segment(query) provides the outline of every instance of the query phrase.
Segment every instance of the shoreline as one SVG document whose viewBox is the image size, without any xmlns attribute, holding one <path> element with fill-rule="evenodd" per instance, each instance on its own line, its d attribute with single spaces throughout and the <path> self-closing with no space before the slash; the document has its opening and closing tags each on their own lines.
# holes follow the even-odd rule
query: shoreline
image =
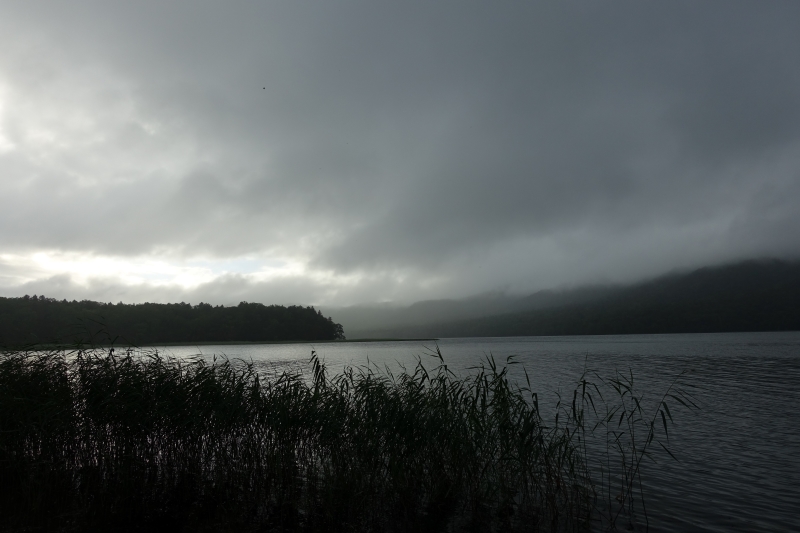
<svg viewBox="0 0 800 533">
<path fill-rule="evenodd" d="M 365 339 L 331 340 L 293 340 L 271 341 L 210 341 L 192 342 L 188 341 L 174 342 L 134 344 L 114 343 L 98 343 L 82 346 L 84 348 L 149 348 L 195 346 L 219 346 L 252 345 L 310 344 L 355 343 L 394 342 L 437 342 L 438 338 L 369 338 Z M 16 346 L 0 346 L 0 352 L 8 351 L 29 350 L 36 351 L 69 348 L 75 348 L 79 345 L 67 343 L 62 344 L 50 343 L 41 343 Z"/>
<path fill-rule="evenodd" d="M 438 341 L 438 338 L 368 338 L 364 339 L 330 340 L 292 340 L 270 341 L 215 341 L 193 342 L 179 342 L 149 343 L 136 346 L 144 348 L 149 347 L 174 346 L 205 346 L 228 345 L 295 344 L 318 344 L 323 343 L 327 344 L 336 343 L 336 344 L 357 343 L 388 342 L 408 342 L 431 341 Z"/>
</svg>

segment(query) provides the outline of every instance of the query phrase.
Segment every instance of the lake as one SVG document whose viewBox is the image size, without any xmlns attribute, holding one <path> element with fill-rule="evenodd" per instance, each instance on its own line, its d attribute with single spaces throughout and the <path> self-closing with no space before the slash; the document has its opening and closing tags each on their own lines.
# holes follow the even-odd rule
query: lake
<svg viewBox="0 0 800 533">
<path fill-rule="evenodd" d="M 250 360 L 266 372 L 287 368 L 304 369 L 313 348 L 333 373 L 347 365 L 371 365 L 396 371 L 401 365 L 411 369 L 419 357 L 427 367 L 435 367 L 438 361 L 429 355 L 437 344 L 450 370 L 462 374 L 491 355 L 499 363 L 512 356 L 522 364 L 511 367 L 513 377 L 524 379 L 521 367 L 525 366 L 542 405 L 554 405 L 559 391 L 570 392 L 586 366 L 609 378 L 615 369 L 631 371 L 640 389 L 654 398 L 680 373 L 687 370 L 686 381 L 691 384 L 701 409 L 692 413 L 672 406 L 675 425 L 669 437 L 676 461 L 663 454 L 656 454 L 657 462 L 644 465 L 644 488 L 651 532 L 697 531 L 796 531 L 800 500 L 800 332 L 754 333 L 442 339 L 436 342 L 404 341 L 365 343 L 324 343 L 167 347 L 160 350 L 182 358 L 200 354 L 205 358 L 222 355 Z"/>
</svg>

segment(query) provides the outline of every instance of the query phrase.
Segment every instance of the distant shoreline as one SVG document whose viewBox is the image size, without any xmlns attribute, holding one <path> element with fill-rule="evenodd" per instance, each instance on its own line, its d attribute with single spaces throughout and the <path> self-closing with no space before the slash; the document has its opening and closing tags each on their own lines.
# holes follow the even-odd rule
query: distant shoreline
<svg viewBox="0 0 800 533">
<path fill-rule="evenodd" d="M 440 340 L 436 338 L 368 338 L 364 339 L 330 340 L 296 340 L 274 341 L 219 341 L 197 342 L 180 342 L 133 344 L 115 343 L 98 343 L 82 346 L 86 348 L 92 347 L 105 348 L 148 348 L 194 346 L 242 345 L 270 345 L 293 344 L 333 344 L 389 342 L 434 342 Z M 0 346 L 0 352 L 12 350 L 47 350 L 63 348 L 70 348 L 80 346 L 69 343 L 60 344 L 52 343 L 42 343 L 40 344 L 30 344 L 14 346 Z"/>
<path fill-rule="evenodd" d="M 179 342 L 157 343 L 151 343 L 139 345 L 141 347 L 178 346 L 213 345 L 249 345 L 272 344 L 304 344 L 361 343 L 384 342 L 404 342 L 427 341 L 437 341 L 437 338 L 366 338 L 362 339 L 332 340 L 293 340 L 271 341 L 219 341 L 197 342 Z"/>
</svg>

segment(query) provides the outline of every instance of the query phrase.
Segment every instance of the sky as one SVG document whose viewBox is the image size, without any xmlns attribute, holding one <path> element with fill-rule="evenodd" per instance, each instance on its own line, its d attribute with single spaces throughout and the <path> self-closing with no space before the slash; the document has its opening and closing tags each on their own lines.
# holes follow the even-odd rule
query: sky
<svg viewBox="0 0 800 533">
<path fill-rule="evenodd" d="M 408 1 L 99 1 L 39 2 L 5 0 L 0 13 L 0 296 L 40 294 L 60 299 L 236 304 L 240 301 L 331 306 L 463 297 L 490 291 L 524 294 L 542 289 L 631 282 L 674 271 L 759 257 L 798 258 L 800 249 L 800 1 L 586 1 L 532 2 Z"/>
</svg>

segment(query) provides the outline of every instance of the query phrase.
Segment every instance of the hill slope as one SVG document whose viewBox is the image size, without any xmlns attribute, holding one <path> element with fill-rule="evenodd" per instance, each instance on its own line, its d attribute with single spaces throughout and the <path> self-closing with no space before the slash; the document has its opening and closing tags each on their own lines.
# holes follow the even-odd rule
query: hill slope
<svg viewBox="0 0 800 533">
<path fill-rule="evenodd" d="M 490 316 L 453 320 L 442 320 L 435 323 L 383 327 L 379 330 L 359 332 L 363 336 L 388 337 L 446 337 L 603 334 L 715 332 L 749 331 L 800 330 L 800 262 L 760 260 L 719 267 L 703 268 L 687 274 L 673 274 L 628 287 L 585 289 L 573 291 L 538 293 L 510 304 L 518 308 L 529 306 L 527 310 L 485 314 Z"/>
</svg>

